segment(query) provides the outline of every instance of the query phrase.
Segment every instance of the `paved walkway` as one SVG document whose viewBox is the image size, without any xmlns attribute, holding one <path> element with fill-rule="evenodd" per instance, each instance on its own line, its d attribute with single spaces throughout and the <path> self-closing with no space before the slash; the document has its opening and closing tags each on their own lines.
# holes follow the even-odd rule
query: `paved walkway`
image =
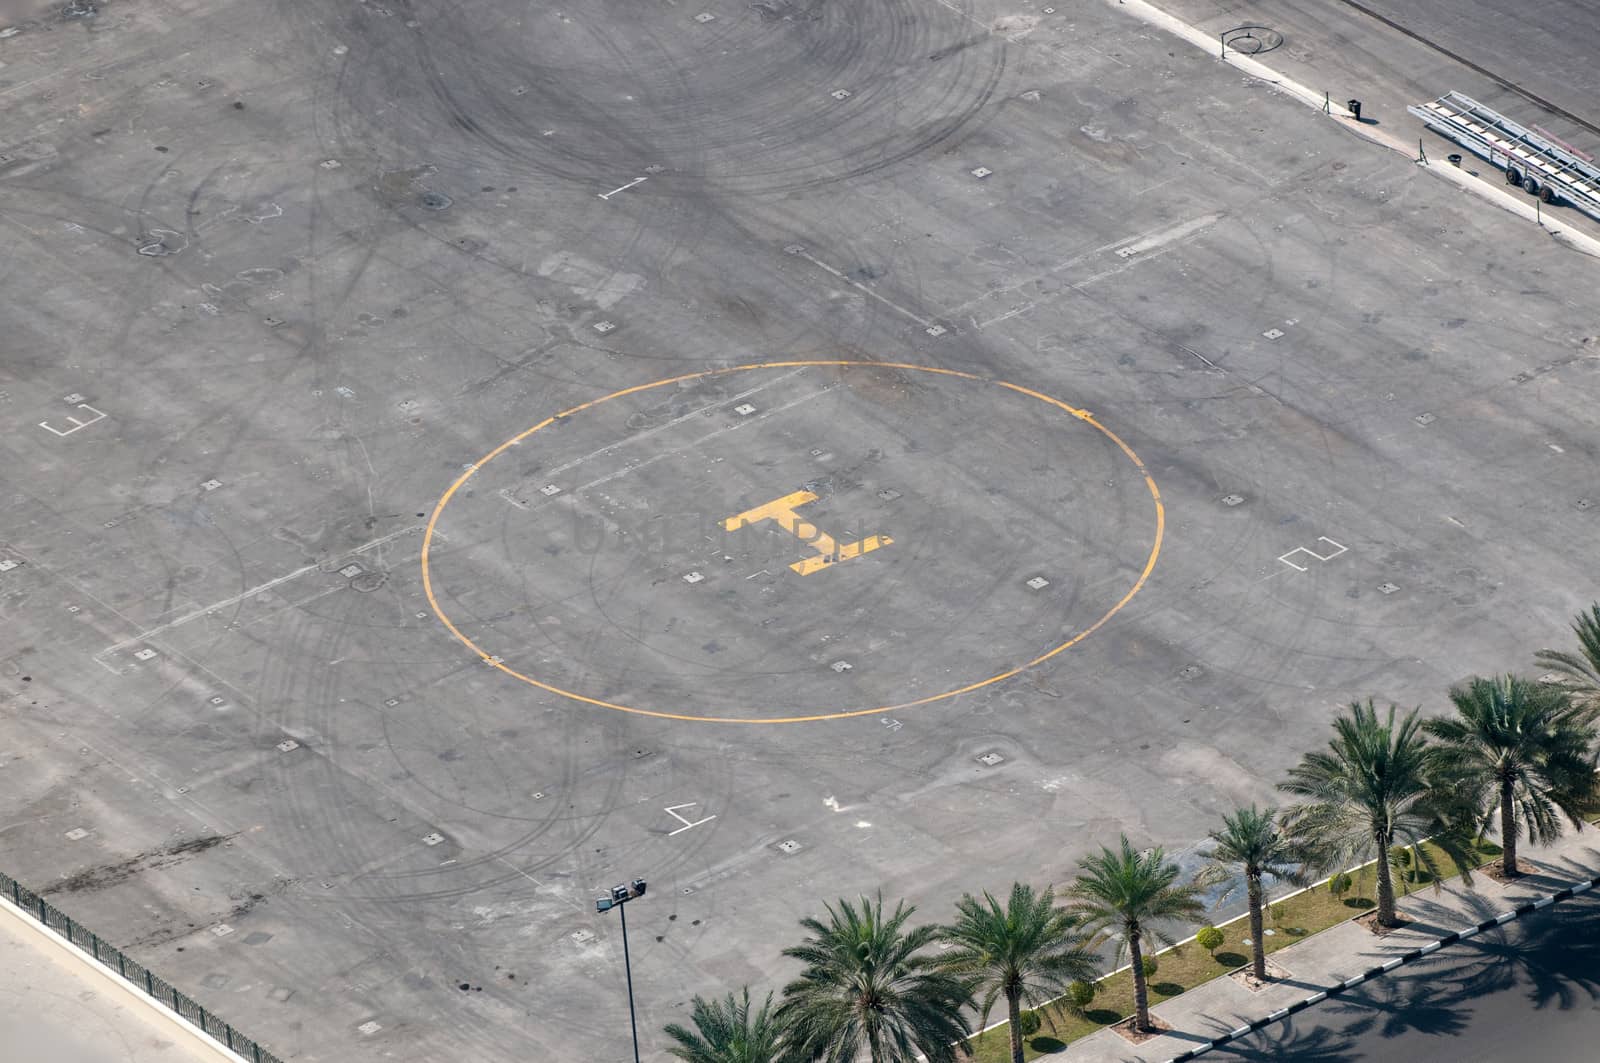
<svg viewBox="0 0 1600 1063">
<path fill-rule="evenodd" d="M 1109 1028 L 1072 1043 L 1064 1052 L 1048 1058 L 1066 1063 L 1126 1063 L 1133 1060 L 1160 1063 L 1241 1026 L 1451 933 L 1600 874 L 1600 830 L 1591 827 L 1580 833 L 1570 833 L 1551 847 L 1527 849 L 1518 858 L 1541 869 L 1508 886 L 1477 874 L 1470 888 L 1453 878 L 1437 892 L 1427 887 L 1399 901 L 1400 910 L 1414 920 L 1407 927 L 1381 938 L 1350 921 L 1270 954 L 1272 961 L 1289 972 L 1288 980 L 1253 993 L 1229 977 L 1222 977 L 1153 1008 L 1153 1014 L 1172 1027 L 1172 1032 L 1135 1047 Z"/>
<path fill-rule="evenodd" d="M 237 1057 L 207 1048 L 163 1013 L 159 1005 L 146 999 L 87 957 L 78 956 L 24 915 L 7 905 L 0 907 L 0 1023 L 0 1059 L 24 1063 L 238 1063 Z"/>
</svg>

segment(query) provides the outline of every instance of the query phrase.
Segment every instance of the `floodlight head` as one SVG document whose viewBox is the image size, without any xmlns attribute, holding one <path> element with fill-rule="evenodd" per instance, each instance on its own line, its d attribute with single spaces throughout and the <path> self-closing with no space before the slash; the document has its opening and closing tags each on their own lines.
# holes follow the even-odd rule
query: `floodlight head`
<svg viewBox="0 0 1600 1063">
<path fill-rule="evenodd" d="M 629 899 L 629 891 L 627 885 L 617 885 L 612 887 L 611 894 L 612 900 L 616 902 L 624 902 Z"/>
<path fill-rule="evenodd" d="M 641 878 L 637 878 L 632 882 L 631 886 L 635 897 L 639 897 L 644 895 L 646 891 L 647 885 L 645 880 Z"/>
<path fill-rule="evenodd" d="M 611 898 L 601 898 L 596 900 L 596 906 L 597 912 L 603 913 L 608 911 L 615 905 Z"/>
</svg>

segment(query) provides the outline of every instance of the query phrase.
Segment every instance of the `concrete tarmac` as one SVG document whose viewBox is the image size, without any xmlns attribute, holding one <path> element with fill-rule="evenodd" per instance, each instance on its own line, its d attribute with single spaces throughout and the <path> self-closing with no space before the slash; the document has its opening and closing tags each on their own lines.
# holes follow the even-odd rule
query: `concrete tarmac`
<svg viewBox="0 0 1600 1063">
<path fill-rule="evenodd" d="M 646 1045 L 700 993 L 780 985 L 792 970 L 778 952 L 826 898 L 883 890 L 942 920 L 963 891 L 1068 879 L 1078 855 L 1122 833 L 1187 854 L 1234 802 L 1273 800 L 1272 782 L 1354 697 L 1429 704 L 1465 675 L 1524 667 L 1594 597 L 1596 266 L 1322 117 L 1107 6 L 897 0 L 532 8 L 503 2 L 114 0 L 51 8 L 0 40 L 0 216 L 8 237 L 0 387 L 0 611 L 5 869 L 288 1060 L 621 1059 L 628 1049 L 618 926 L 592 900 L 618 881 L 650 880 L 629 922 Z M 793 516 L 730 527 L 730 518 L 786 498 Z"/>
</svg>

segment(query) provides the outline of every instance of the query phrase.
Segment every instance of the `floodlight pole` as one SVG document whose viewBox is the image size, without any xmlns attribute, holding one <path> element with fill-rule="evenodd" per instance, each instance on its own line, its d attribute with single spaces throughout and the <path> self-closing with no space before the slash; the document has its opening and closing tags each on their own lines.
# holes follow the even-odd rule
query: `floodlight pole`
<svg viewBox="0 0 1600 1063">
<path fill-rule="evenodd" d="M 627 988 L 634 1063 L 640 1063 L 635 1003 L 631 974 L 631 963 L 626 924 L 626 902 L 645 895 L 647 883 L 641 877 L 630 884 L 617 885 L 610 890 L 609 896 L 596 900 L 596 911 L 602 914 L 614 908 L 618 910 L 621 922 Z"/>
<path fill-rule="evenodd" d="M 626 906 L 624 902 L 618 906 L 621 923 L 625 962 L 625 968 L 630 1016 L 630 1024 L 632 1036 L 634 1063 L 640 1063 L 634 995 L 631 977 L 631 961 L 629 950 L 626 923 Z"/>
</svg>

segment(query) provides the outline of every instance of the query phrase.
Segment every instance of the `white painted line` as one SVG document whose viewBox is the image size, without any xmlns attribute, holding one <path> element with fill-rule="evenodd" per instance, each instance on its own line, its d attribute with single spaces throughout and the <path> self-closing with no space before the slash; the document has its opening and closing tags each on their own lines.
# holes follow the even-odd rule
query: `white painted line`
<svg viewBox="0 0 1600 1063">
<path fill-rule="evenodd" d="M 1510 911 L 1498 916 L 1494 922 L 1498 925 L 1503 925 L 1517 918 L 1516 911 Z"/>
<path fill-rule="evenodd" d="M 668 837 L 674 836 L 697 826 L 715 819 L 717 815 L 712 815 L 692 822 L 680 814 L 678 810 L 696 807 L 698 803 L 692 802 L 664 808 L 665 812 L 684 825 L 669 832 Z"/>
<path fill-rule="evenodd" d="M 1214 213 L 1202 216 L 1137 240 L 1117 249 L 1116 255 L 1125 258 L 1144 253 L 1177 241 L 1209 227 L 1221 218 L 1221 214 Z"/>
<path fill-rule="evenodd" d="M 1239 1038 L 1251 1033 L 1251 1028 L 1248 1024 L 1237 1028 L 1231 1031 L 1228 1036 L 1232 1038 Z"/>
<path fill-rule="evenodd" d="M 1555 902 L 1554 896 L 1547 896 L 1542 899 L 1534 903 L 1533 907 L 1535 911 L 1549 906 Z"/>
<path fill-rule="evenodd" d="M 1420 949 L 1421 955 L 1427 955 L 1443 947 L 1441 941 L 1436 941 Z"/>
<path fill-rule="evenodd" d="M 1573 896 L 1576 896 L 1589 890 L 1593 887 L 1593 882 L 1586 882 L 1573 887 Z"/>
<path fill-rule="evenodd" d="M 858 282 L 847 276 L 841 271 L 819 260 L 803 249 L 799 249 L 793 253 L 893 310 L 927 328 L 935 327 L 931 319 L 925 318 L 881 295 L 869 287 Z"/>
<path fill-rule="evenodd" d="M 58 436 L 63 437 L 78 431 L 105 418 L 106 414 L 85 403 L 79 403 L 76 408 L 80 410 L 85 410 L 94 415 L 89 420 L 81 420 L 75 416 L 69 415 L 65 419 L 72 427 L 63 430 L 55 428 L 46 421 L 39 422 L 38 426 L 47 430 Z"/>
<path fill-rule="evenodd" d="M 1228 65 L 1269 84 L 1320 112 L 1327 102 L 1332 117 L 1346 120 L 1346 128 L 1360 136 L 1409 158 L 1415 158 L 1415 144 L 1398 138 L 1376 126 L 1356 123 L 1348 110 L 1325 95 L 1286 77 L 1264 63 L 1239 53 L 1230 53 L 1226 61 Z M 1529 221 L 1539 221 L 1542 212 L 1529 203 L 1527 196 L 1516 196 L 1494 182 L 1475 177 L 1466 168 L 1447 165 L 1431 165 L 1426 168 L 1432 175 L 1446 179 L 1464 190 Z M 1218 38 L 1159 9 L 1145 0 L 1105 0 L 1120 10 L 1182 39 L 1214 57 L 1220 48 Z M 1581 253 L 1600 258 L 1600 240 L 1573 228 L 1558 228 L 1557 224 L 1545 219 L 1541 224 L 1545 231 Z"/>
<path fill-rule="evenodd" d="M 1477 925 L 1458 931 L 1458 940 L 1463 941 L 1467 940 L 1477 935 L 1480 931 Z"/>
<path fill-rule="evenodd" d="M 649 178 L 641 176 L 609 192 L 597 195 L 603 200 L 609 200 L 609 198 L 621 192 L 629 189 L 647 180 Z"/>
<path fill-rule="evenodd" d="M 1273 1022 L 1280 1020 L 1289 1014 L 1288 1008 L 1283 1008 L 1271 1013 L 1266 1017 L 1266 1021 Z"/>
<path fill-rule="evenodd" d="M 1391 971 L 1403 965 L 1406 961 L 1402 958 L 1396 958 L 1382 965 L 1381 970 L 1385 972 Z"/>
<path fill-rule="evenodd" d="M 171 621 L 157 626 L 107 648 L 96 655 L 97 660 L 101 654 L 115 653 L 212 612 L 230 607 L 321 568 L 320 564 L 313 563 L 251 588 L 231 597 L 191 611 Z M 352 554 L 360 554 L 411 533 L 422 532 L 424 525 L 416 525 L 403 528 L 362 545 L 348 552 Z"/>
<path fill-rule="evenodd" d="M 1313 1005 L 1327 999 L 1327 991 L 1320 991 L 1306 998 L 1307 1005 Z"/>
<path fill-rule="evenodd" d="M 1356 976 L 1342 982 L 1342 986 L 1347 989 L 1359 986 L 1364 980 L 1364 976 Z"/>
</svg>

